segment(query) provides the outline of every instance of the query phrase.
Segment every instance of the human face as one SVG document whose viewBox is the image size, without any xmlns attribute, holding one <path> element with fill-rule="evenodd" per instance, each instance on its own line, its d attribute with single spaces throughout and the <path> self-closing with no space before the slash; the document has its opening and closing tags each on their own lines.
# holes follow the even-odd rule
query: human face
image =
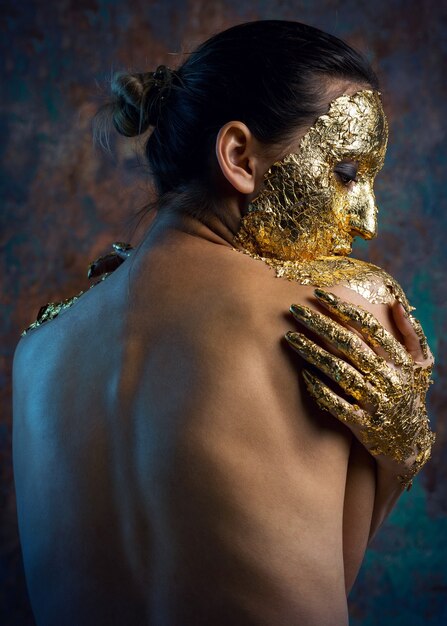
<svg viewBox="0 0 447 626">
<path fill-rule="evenodd" d="M 375 176 L 383 166 L 388 134 L 388 128 L 378 92 L 369 90 L 363 90 L 351 95 L 343 95 L 332 101 L 328 112 L 320 117 L 301 139 L 297 150 L 272 165 L 265 175 L 263 189 L 250 205 L 235 240 L 251 251 L 260 255 L 286 260 L 307 260 L 323 256 L 346 255 L 351 252 L 353 239 L 356 235 L 369 240 L 377 233 L 377 210 L 373 188 Z"/>
</svg>

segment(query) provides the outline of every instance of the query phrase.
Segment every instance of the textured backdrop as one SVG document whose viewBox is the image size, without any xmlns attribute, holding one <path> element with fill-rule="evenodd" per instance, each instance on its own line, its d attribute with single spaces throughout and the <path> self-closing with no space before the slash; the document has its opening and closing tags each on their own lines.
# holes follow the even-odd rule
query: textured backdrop
<svg viewBox="0 0 447 626">
<path fill-rule="evenodd" d="M 385 167 L 375 186 L 381 213 L 379 238 L 356 247 L 355 254 L 384 267 L 402 283 L 422 322 L 437 360 L 436 383 L 430 393 L 430 411 L 438 436 L 434 456 L 409 493 L 405 493 L 370 548 L 350 600 L 352 626 L 440 626 L 447 623 L 447 459 L 445 410 L 446 400 L 446 313 L 447 218 L 445 194 L 446 85 L 447 5 L 437 0 L 272 0 L 170 1 L 64 0 L 40 2 L 2 2 L 2 81 L 0 149 L 3 163 L 2 185 L 6 197 L 1 209 L 2 278 L 1 405 L 1 570 L 0 621 L 5 625 L 33 625 L 26 594 L 17 534 L 11 460 L 10 365 L 20 331 L 33 320 L 41 304 L 69 296 L 87 287 L 86 263 L 107 250 L 111 241 L 130 239 L 134 224 L 131 219 L 146 197 L 146 171 L 134 154 L 132 141 L 114 140 L 113 157 L 92 148 L 90 120 L 96 106 L 99 88 L 114 69 L 154 69 L 161 62 L 174 65 L 182 58 L 173 53 L 185 52 L 213 33 L 240 22 L 268 18 L 300 20 L 342 37 L 368 55 L 379 73 L 390 126 L 390 142 Z"/>
</svg>

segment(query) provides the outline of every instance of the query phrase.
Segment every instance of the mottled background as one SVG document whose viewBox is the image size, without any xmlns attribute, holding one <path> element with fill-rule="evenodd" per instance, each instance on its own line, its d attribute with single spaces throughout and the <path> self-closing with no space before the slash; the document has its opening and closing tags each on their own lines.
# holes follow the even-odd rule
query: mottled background
<svg viewBox="0 0 447 626">
<path fill-rule="evenodd" d="M 416 308 L 437 358 L 436 383 L 430 394 L 430 411 L 439 437 L 433 459 L 416 481 L 413 490 L 404 495 L 372 545 L 350 599 L 352 626 L 414 626 L 447 624 L 447 512 L 446 489 L 447 465 L 445 408 L 446 383 L 446 311 L 445 270 L 447 259 L 445 181 L 446 97 L 446 4 L 435 0 L 273 0 L 169 1 L 65 0 L 41 2 L 2 2 L 1 43 L 2 80 L 0 149 L 3 163 L 2 186 L 6 193 L 1 211 L 2 277 L 1 406 L 1 569 L 0 622 L 5 625 L 33 625 L 25 588 L 17 533 L 11 460 L 10 369 L 12 355 L 21 330 L 33 320 L 41 304 L 66 297 L 87 287 L 86 263 L 107 250 L 110 241 L 130 239 L 135 211 L 144 203 L 147 182 L 145 170 L 133 154 L 133 143 L 121 139 L 114 144 L 113 157 L 92 148 L 90 121 L 98 100 L 98 90 L 114 69 L 154 69 L 162 61 L 175 66 L 178 52 L 187 51 L 212 33 L 243 21 L 271 18 L 300 20 L 336 34 L 365 52 L 379 71 L 391 133 L 387 161 L 375 187 L 381 212 L 379 238 L 356 248 L 356 254 L 382 266 L 399 279 Z"/>
</svg>

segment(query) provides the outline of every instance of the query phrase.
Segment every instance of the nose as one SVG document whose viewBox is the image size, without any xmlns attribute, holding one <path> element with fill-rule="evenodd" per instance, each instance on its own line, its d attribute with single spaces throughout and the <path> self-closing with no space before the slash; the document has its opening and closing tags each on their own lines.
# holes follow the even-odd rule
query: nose
<svg viewBox="0 0 447 626">
<path fill-rule="evenodd" d="M 366 181 L 362 182 L 358 181 L 355 188 L 351 193 L 350 202 L 350 208 L 349 223 L 351 228 L 359 236 L 366 240 L 374 238 L 377 233 L 377 217 L 378 209 L 376 205 L 375 198 L 371 183 Z"/>
</svg>

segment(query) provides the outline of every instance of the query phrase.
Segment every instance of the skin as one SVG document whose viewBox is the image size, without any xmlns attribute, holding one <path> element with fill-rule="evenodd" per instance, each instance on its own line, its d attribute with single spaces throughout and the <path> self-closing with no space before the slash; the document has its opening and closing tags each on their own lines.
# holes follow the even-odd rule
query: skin
<svg viewBox="0 0 447 626">
<path fill-rule="evenodd" d="M 401 493 L 394 468 L 379 465 L 355 438 L 355 432 L 315 406 L 297 375 L 306 364 L 283 339 L 286 332 L 298 326 L 288 311 L 292 302 L 325 312 L 315 299 L 312 288 L 276 278 L 266 265 L 232 249 L 232 240 L 250 200 L 254 197 L 273 158 L 237 120 L 223 126 L 215 144 L 220 173 L 217 183 L 226 218 L 211 217 L 207 223 L 174 212 L 161 214 L 140 247 L 106 279 L 56 318 L 31 332 L 18 343 L 14 359 L 14 464 L 20 532 L 28 586 L 37 624 L 133 624 L 170 625 L 348 626 L 346 596 L 357 575 L 367 544 Z M 405 332 L 418 357 L 417 339 L 399 310 L 366 302 L 361 296 L 340 285 L 330 290 L 346 300 L 366 307 L 399 339 Z"/>
</svg>

